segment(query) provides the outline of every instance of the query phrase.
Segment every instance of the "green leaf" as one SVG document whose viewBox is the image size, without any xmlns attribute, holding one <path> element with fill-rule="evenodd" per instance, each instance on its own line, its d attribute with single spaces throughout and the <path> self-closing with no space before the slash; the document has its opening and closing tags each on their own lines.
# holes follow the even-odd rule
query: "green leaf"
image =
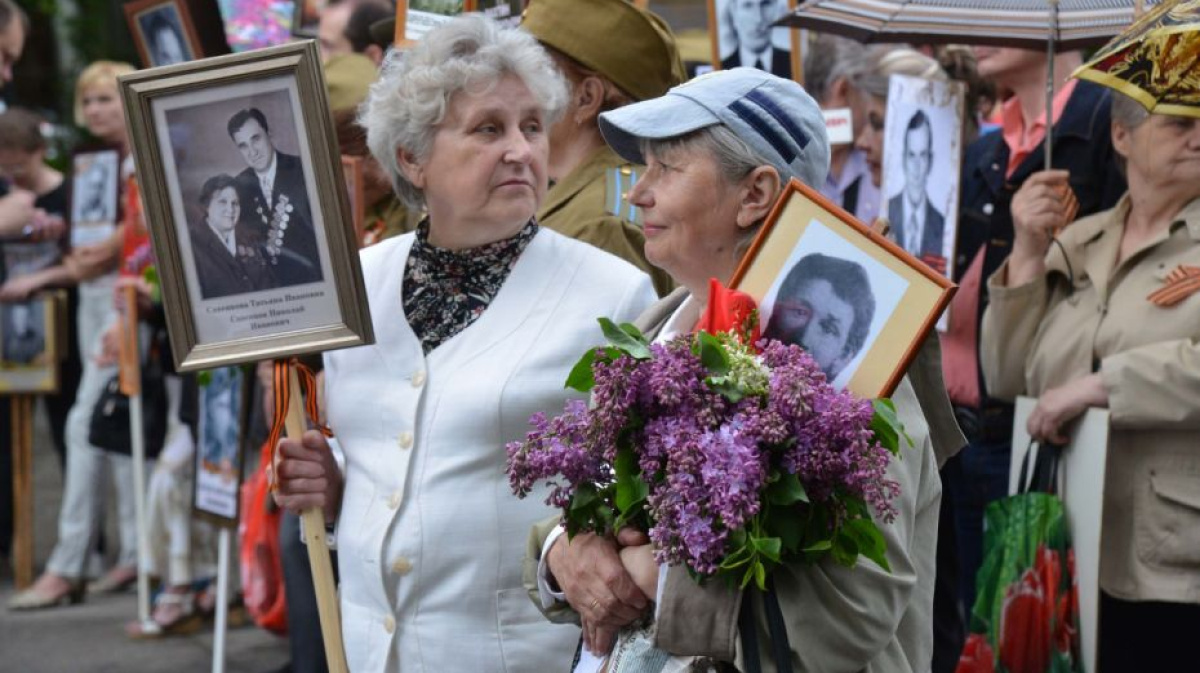
<svg viewBox="0 0 1200 673">
<path fill-rule="evenodd" d="M 604 335 L 613 347 L 638 360 L 650 359 L 650 352 L 648 343 L 638 332 L 636 337 L 623 327 L 619 327 L 608 318 L 598 318 Z M 629 328 L 636 332 L 636 328 L 629 324 Z"/>
<path fill-rule="evenodd" d="M 782 542 L 779 537 L 770 537 L 766 538 L 754 538 L 753 545 L 756 551 L 763 556 L 777 563 L 781 562 L 780 561 Z"/>
<path fill-rule="evenodd" d="M 760 561 L 754 565 L 755 581 L 756 584 L 760 590 L 765 591 L 766 589 L 766 568 Z"/>
<path fill-rule="evenodd" d="M 854 519 L 847 522 L 844 527 L 845 533 L 854 539 L 860 554 L 873 561 L 886 571 L 890 572 L 890 566 L 886 557 L 886 542 L 880 530 L 871 519 Z"/>
<path fill-rule="evenodd" d="M 204 370 L 199 372 L 198 373 L 196 378 L 197 384 L 201 387 L 207 387 L 211 383 L 213 374 L 211 370 Z"/>
<path fill-rule="evenodd" d="M 829 539 L 825 539 L 816 542 L 803 549 L 804 552 L 820 552 L 829 551 L 832 547 L 832 543 Z"/>
<path fill-rule="evenodd" d="M 767 489 L 767 497 L 771 504 L 784 506 L 791 505 L 797 502 L 809 502 L 807 494 L 797 475 L 790 473 L 784 473 L 778 480 L 770 484 Z"/>
<path fill-rule="evenodd" d="M 797 552 L 803 536 L 803 523 L 800 516 L 790 510 L 775 511 L 767 518 L 766 529 L 769 533 L 779 538 L 784 549 L 790 552 Z"/>
<path fill-rule="evenodd" d="M 702 363 L 712 374 L 719 377 L 728 374 L 730 367 L 730 360 L 724 346 L 717 337 L 705 332 L 697 332 L 696 337 L 695 348 Z"/>
<path fill-rule="evenodd" d="M 589 507 L 595 503 L 599 497 L 597 490 L 594 485 L 585 483 L 577 486 L 572 496 L 569 508 L 571 512 L 581 511 Z"/>
<path fill-rule="evenodd" d="M 711 377 L 705 381 L 711 388 L 723 396 L 732 403 L 737 403 L 746 396 L 740 387 L 726 380 L 726 377 Z"/>
<path fill-rule="evenodd" d="M 649 487 L 641 477 L 636 455 L 633 450 L 627 448 L 618 451 L 614 464 L 614 468 L 617 478 L 615 488 L 614 502 L 618 510 L 623 514 L 633 512 L 635 507 L 645 500 L 648 495 Z"/>
<path fill-rule="evenodd" d="M 586 393 L 591 391 L 595 384 L 593 369 L 592 367 L 599 349 L 589 349 L 573 367 L 566 380 L 564 387 Z"/>
<path fill-rule="evenodd" d="M 871 423 L 871 428 L 877 440 L 883 446 L 896 456 L 900 451 L 899 438 L 904 437 L 910 447 L 914 445 L 912 438 L 906 433 L 903 425 L 895 411 L 895 406 L 892 400 L 880 398 L 871 401 L 874 411 Z"/>
<path fill-rule="evenodd" d="M 834 559 L 838 564 L 848 567 L 852 567 L 856 562 L 859 552 L 859 548 L 855 540 L 846 533 L 844 528 L 837 532 L 833 538 L 831 552 Z"/>
</svg>

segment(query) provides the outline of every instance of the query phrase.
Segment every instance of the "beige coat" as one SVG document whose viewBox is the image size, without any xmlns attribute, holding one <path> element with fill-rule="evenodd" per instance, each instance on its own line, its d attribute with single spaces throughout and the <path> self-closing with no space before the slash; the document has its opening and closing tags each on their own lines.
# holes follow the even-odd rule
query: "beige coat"
<svg viewBox="0 0 1200 673">
<path fill-rule="evenodd" d="M 982 325 L 981 359 L 990 394 L 997 397 L 1036 396 L 1098 370 L 1109 393 L 1111 426 L 1105 484 L 1100 585 L 1106 592 L 1123 599 L 1200 603 L 1200 344 L 1200 292 L 1171 307 L 1159 307 L 1146 300 L 1180 264 L 1200 267 L 1200 198 L 1190 203 L 1166 232 L 1114 268 L 1129 202 L 1127 195 L 1115 208 L 1077 221 L 1059 236 L 1075 281 L 1072 289 L 1063 253 L 1054 246 L 1047 255 L 1047 274 L 1021 287 L 1006 288 L 1007 262 L 988 281 L 990 300 Z"/>
</svg>

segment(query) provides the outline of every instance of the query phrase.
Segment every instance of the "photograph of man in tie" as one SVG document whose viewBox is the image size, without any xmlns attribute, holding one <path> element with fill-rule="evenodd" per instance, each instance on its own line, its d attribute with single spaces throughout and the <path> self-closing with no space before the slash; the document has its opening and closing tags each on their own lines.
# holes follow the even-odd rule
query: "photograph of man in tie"
<svg viewBox="0 0 1200 673">
<path fill-rule="evenodd" d="M 715 0 L 717 9 L 714 13 L 719 23 L 718 33 L 720 43 L 721 69 L 729 69 L 741 66 L 757 68 L 788 79 L 792 77 L 791 50 L 781 45 L 790 44 L 789 29 L 772 28 L 772 23 L 787 12 L 787 0 Z M 773 31 L 786 37 L 773 41 Z"/>
<path fill-rule="evenodd" d="M 267 119 L 259 109 L 252 107 L 236 111 L 227 124 L 228 133 L 247 167 L 236 178 L 241 210 L 240 228 L 263 246 L 279 286 L 287 286 L 322 281 L 322 272 L 303 166 L 299 157 L 277 151 L 272 140 Z"/>
<path fill-rule="evenodd" d="M 891 228 L 900 246 L 910 253 L 928 262 L 941 261 L 943 272 L 945 258 L 943 250 L 944 216 L 932 203 L 927 188 L 932 165 L 933 147 L 932 127 L 928 115 L 919 108 L 912 116 L 904 128 L 902 161 L 904 176 L 904 188 L 889 199 L 888 214 Z"/>
</svg>

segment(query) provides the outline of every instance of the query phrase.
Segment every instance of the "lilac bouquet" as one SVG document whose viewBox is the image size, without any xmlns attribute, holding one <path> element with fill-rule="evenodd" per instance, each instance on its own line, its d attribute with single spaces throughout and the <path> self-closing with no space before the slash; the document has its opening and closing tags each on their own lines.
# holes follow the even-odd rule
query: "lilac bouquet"
<svg viewBox="0 0 1200 673">
<path fill-rule="evenodd" d="M 905 434 L 890 400 L 866 401 L 832 388 L 814 359 L 800 348 L 771 340 L 757 341 L 760 351 L 732 333 L 697 333 L 650 345 L 635 327 L 600 319 L 609 345 L 590 350 L 571 372 L 566 386 L 592 395 L 590 403 L 573 399 L 557 417 L 535 414 L 526 439 L 508 444 L 508 473 L 513 491 L 522 498 L 543 481 L 551 488 L 547 503 L 561 510 L 568 535 L 584 531 L 607 534 L 627 525 L 648 532 L 658 561 L 686 566 L 696 579 L 718 575 L 744 587 L 752 581 L 762 589 L 773 567 L 796 560 L 815 562 L 827 557 L 852 567 L 862 555 L 888 570 L 884 540 L 875 520 L 891 523 L 899 485 L 884 473 Z"/>
</svg>

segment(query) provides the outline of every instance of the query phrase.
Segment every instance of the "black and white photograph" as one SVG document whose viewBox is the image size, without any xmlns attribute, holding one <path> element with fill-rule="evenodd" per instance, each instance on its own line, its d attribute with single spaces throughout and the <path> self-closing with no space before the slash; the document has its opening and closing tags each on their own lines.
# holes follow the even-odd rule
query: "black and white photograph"
<svg viewBox="0 0 1200 673">
<path fill-rule="evenodd" d="M 198 39 L 182 0 L 140 0 L 125 5 L 125 11 L 145 67 L 155 67 L 173 65 L 190 61 L 200 56 Z"/>
<path fill-rule="evenodd" d="M 177 366 L 189 370 L 358 343 L 367 333 L 355 236 L 324 90 L 310 74 L 320 65 L 314 42 L 301 43 L 196 61 L 162 74 L 142 70 L 122 78 L 123 94 L 131 117 L 140 121 L 132 143 L 167 310 L 167 319 Z"/>
<path fill-rule="evenodd" d="M 75 153 L 72 160 L 71 207 L 71 244 L 76 247 L 87 245 L 107 239 L 114 230 L 119 216 L 118 197 L 120 156 L 117 150 L 101 150 L 101 151 Z"/>
<path fill-rule="evenodd" d="M 784 78 L 792 79 L 798 66 L 792 56 L 796 45 L 794 31 L 787 28 L 773 28 L 772 24 L 786 13 L 789 7 L 789 0 L 709 0 L 710 20 L 714 43 L 714 65 L 722 69 L 731 69 L 737 67 L 752 67 L 767 71 Z"/>
<path fill-rule="evenodd" d="M 871 230 L 810 187 L 792 179 L 776 207 L 760 229 L 729 284 L 757 301 L 763 337 L 801 346 L 812 356 L 833 386 L 866 398 L 889 397 L 954 294 L 954 285 L 877 232 Z"/>
<path fill-rule="evenodd" d="M 238 512 L 238 495 L 241 483 L 240 428 L 244 377 L 240 367 L 220 367 L 210 371 L 199 391 L 199 408 L 198 441 L 194 506 L 197 510 L 223 519 L 236 520 Z"/>
<path fill-rule="evenodd" d="M 0 355 L 7 366 L 39 366 L 48 361 L 46 320 L 47 316 L 46 303 L 38 298 L 30 301 L 0 304 L 0 332 L 2 332 L 2 344 L 0 344 Z"/>
<path fill-rule="evenodd" d="M 812 221 L 806 229 L 785 264 L 785 271 L 770 289 L 760 309 L 764 337 L 799 345 L 809 352 L 836 387 L 843 388 L 854 374 L 908 287 L 907 281 L 817 221 Z"/>
<path fill-rule="evenodd" d="M 899 245 L 938 272 L 951 277 L 958 205 L 958 187 L 962 148 L 963 98 L 960 86 L 905 76 L 891 76 L 885 126 L 883 188 L 892 235 Z"/>
</svg>

